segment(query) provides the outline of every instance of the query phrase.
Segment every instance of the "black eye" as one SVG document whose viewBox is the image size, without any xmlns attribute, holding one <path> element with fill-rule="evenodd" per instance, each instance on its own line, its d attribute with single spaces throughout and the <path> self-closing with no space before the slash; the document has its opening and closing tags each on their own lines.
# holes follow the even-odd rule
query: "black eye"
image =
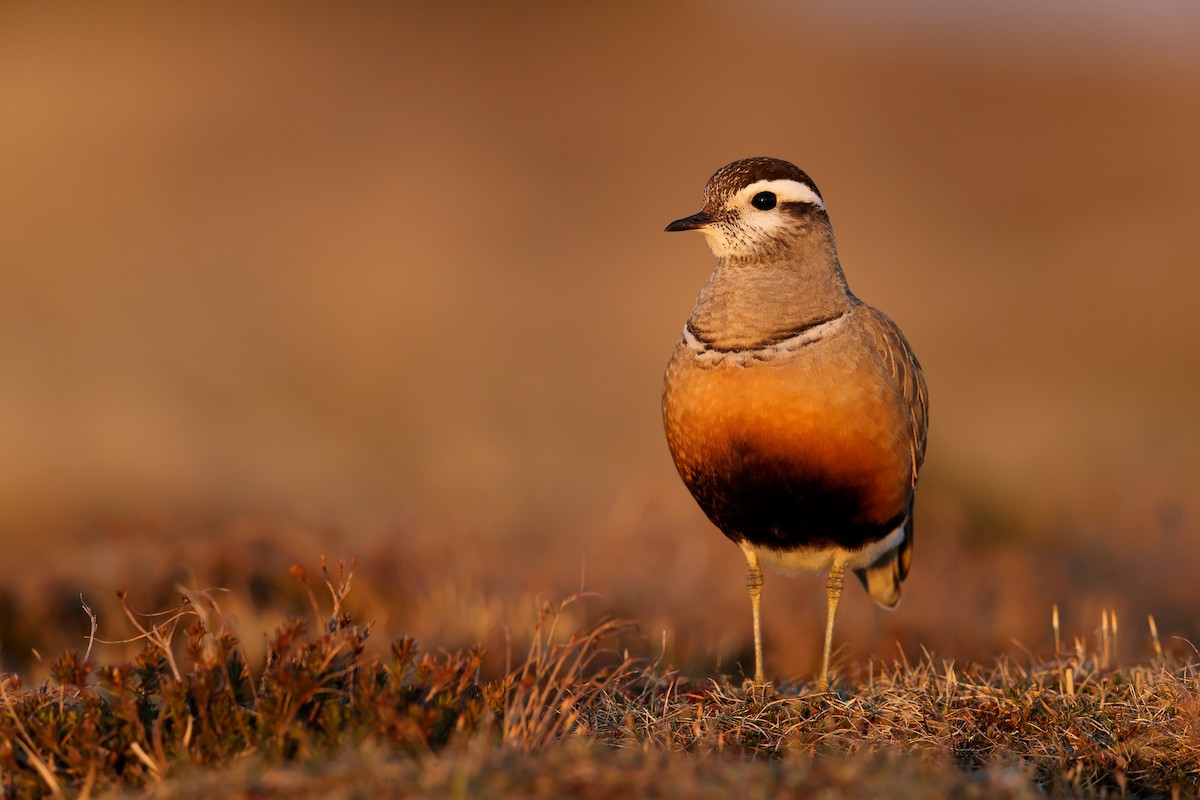
<svg viewBox="0 0 1200 800">
<path fill-rule="evenodd" d="M 766 211 L 774 208 L 777 204 L 777 198 L 775 194 L 771 192 L 766 191 L 756 194 L 751 201 L 752 205 L 757 209 Z"/>
</svg>

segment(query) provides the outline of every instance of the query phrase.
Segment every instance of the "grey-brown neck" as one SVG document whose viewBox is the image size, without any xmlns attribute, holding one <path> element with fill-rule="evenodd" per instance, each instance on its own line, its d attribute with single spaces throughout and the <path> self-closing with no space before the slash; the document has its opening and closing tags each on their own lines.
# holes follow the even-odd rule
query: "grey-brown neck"
<svg viewBox="0 0 1200 800">
<path fill-rule="evenodd" d="M 849 290 L 838 260 L 833 235 L 827 218 L 822 214 L 804 234 L 776 243 L 772 251 L 749 258 L 721 258 L 698 296 L 687 326 L 697 339 L 720 350 L 754 349 L 779 342 L 806 328 L 837 317 L 849 310 L 857 302 Z"/>
</svg>

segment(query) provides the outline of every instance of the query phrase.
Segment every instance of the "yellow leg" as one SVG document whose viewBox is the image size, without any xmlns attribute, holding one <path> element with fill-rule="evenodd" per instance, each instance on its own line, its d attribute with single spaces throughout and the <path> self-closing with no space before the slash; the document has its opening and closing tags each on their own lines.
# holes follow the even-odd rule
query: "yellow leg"
<svg viewBox="0 0 1200 800">
<path fill-rule="evenodd" d="M 763 665 L 763 656 L 760 611 L 760 606 L 763 578 L 757 554 L 751 549 L 743 548 L 748 562 L 747 585 L 752 605 L 755 657 L 755 684 L 760 685 L 765 684 Z"/>
<path fill-rule="evenodd" d="M 827 582 L 827 622 L 825 636 L 822 666 L 817 688 L 821 693 L 828 689 L 828 678 L 835 616 L 842 592 L 844 564 L 835 562 L 831 568 Z"/>
</svg>

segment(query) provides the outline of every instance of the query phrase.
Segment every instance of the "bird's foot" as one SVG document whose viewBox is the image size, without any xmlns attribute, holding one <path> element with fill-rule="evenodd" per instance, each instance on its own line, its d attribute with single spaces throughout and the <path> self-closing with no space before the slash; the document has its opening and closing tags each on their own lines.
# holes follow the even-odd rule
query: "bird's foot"
<svg viewBox="0 0 1200 800">
<path fill-rule="evenodd" d="M 742 689 L 748 699 L 757 700 L 764 700 L 776 694 L 774 685 L 770 682 L 747 678 L 743 682 Z"/>
<path fill-rule="evenodd" d="M 813 689 L 806 693 L 806 696 L 814 700 L 826 702 L 844 701 L 850 698 L 850 693 L 844 690 L 825 684 L 818 683 Z"/>
</svg>

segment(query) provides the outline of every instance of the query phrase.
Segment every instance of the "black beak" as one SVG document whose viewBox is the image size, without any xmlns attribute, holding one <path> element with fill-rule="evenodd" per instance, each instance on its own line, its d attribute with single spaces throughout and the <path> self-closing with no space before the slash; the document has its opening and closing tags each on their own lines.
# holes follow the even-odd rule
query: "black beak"
<svg viewBox="0 0 1200 800">
<path fill-rule="evenodd" d="M 665 228 L 665 232 L 675 232 L 699 229 L 712 222 L 712 217 L 705 212 L 702 211 L 690 216 L 674 221 Z"/>
</svg>

